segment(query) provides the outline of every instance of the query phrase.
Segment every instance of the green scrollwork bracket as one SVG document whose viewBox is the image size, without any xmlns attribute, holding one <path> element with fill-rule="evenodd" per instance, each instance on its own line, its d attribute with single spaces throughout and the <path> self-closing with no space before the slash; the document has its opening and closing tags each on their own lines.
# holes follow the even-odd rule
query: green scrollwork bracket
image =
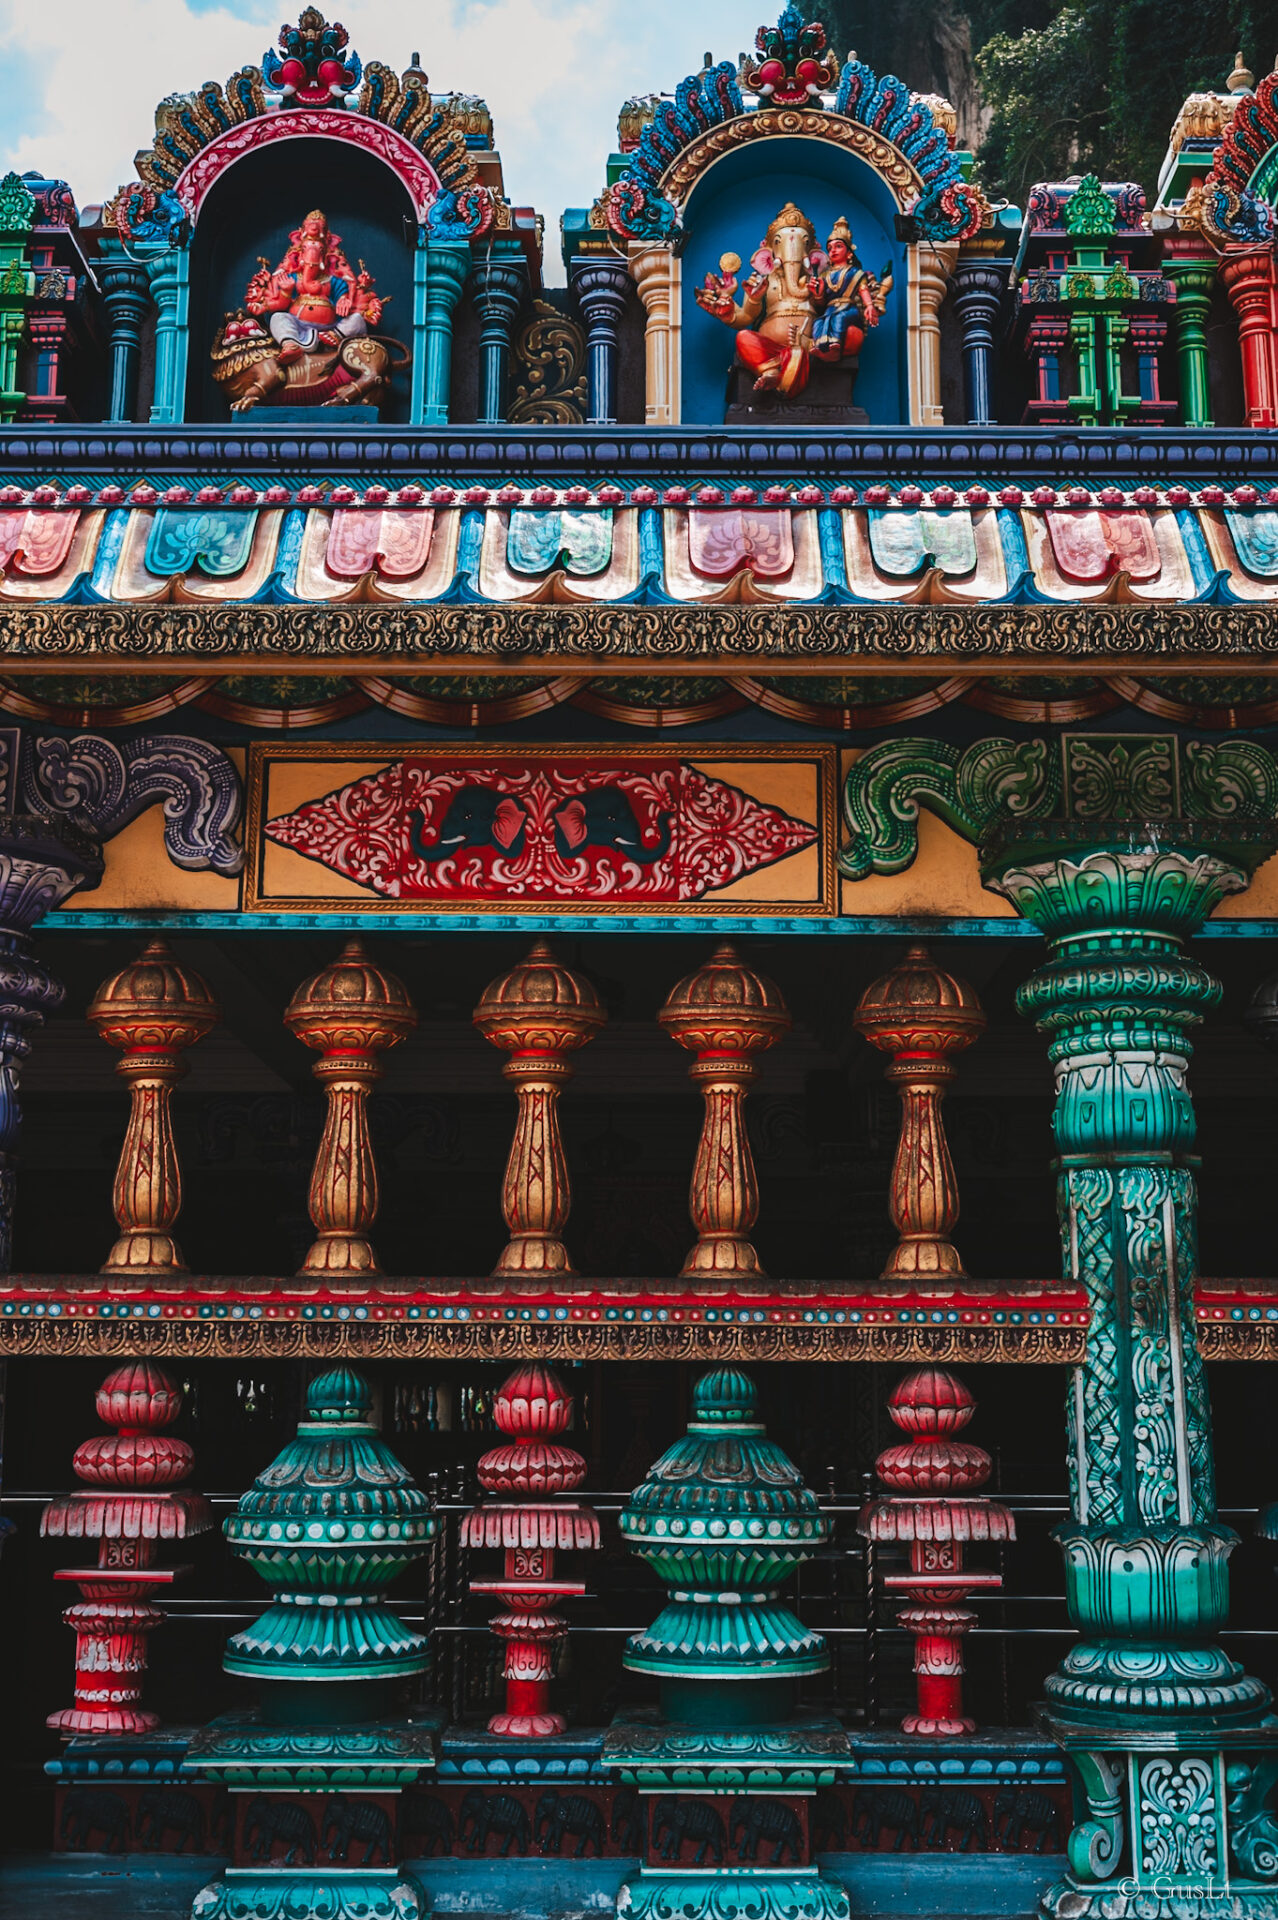
<svg viewBox="0 0 1278 1920">
<path fill-rule="evenodd" d="M 1129 832 L 1147 826 L 1194 828 L 1193 847 L 1216 846 L 1203 827 L 1221 826 L 1220 849 L 1249 869 L 1272 847 L 1265 831 L 1278 823 L 1278 759 L 1253 741 L 1182 742 L 1174 735 L 1139 736 L 1062 734 L 1053 740 L 988 738 L 961 750 L 949 743 L 917 737 L 882 742 L 861 755 L 847 774 L 842 803 L 848 837 L 837 857 L 839 871 L 850 880 L 903 871 L 917 855 L 919 811 L 925 807 L 973 843 L 1019 844 L 1027 858 L 1035 837 L 1020 830 L 1034 823 L 1051 821 L 1057 830 L 1043 835 L 1043 851 L 1067 844 L 1104 846 L 1115 828 Z"/>
<path fill-rule="evenodd" d="M 1202 820 L 1270 822 L 1278 818 L 1278 763 L 1266 749 L 1248 740 L 1233 740 L 1220 743 L 1188 742 L 1182 749 L 1183 770 L 1182 785 L 1185 810 L 1189 817 Z"/>
<path fill-rule="evenodd" d="M 1059 765 L 1049 743 L 1039 738 L 1017 743 L 1000 737 L 983 740 L 962 751 L 948 743 L 920 738 L 908 738 L 877 744 L 853 764 L 843 788 L 843 813 L 850 837 L 838 855 L 839 872 L 851 879 L 905 870 L 917 855 L 919 809 L 926 806 L 969 841 L 977 842 L 998 817 L 1029 820 L 1049 815 L 1060 797 Z"/>
<path fill-rule="evenodd" d="M 1270 1803 L 1278 1781 L 1278 1758 L 1267 1756 L 1254 1764 L 1236 1762 L 1227 1766 L 1225 1778 L 1229 1821 L 1229 1846 L 1237 1871 L 1256 1881 L 1278 1881 L 1278 1826 Z"/>
<path fill-rule="evenodd" d="M 1124 1770 L 1100 1753 L 1076 1750 L 1070 1756 L 1079 1775 L 1087 1803 L 1089 1818 L 1073 1828 L 1066 1844 L 1071 1873 L 1079 1882 L 1095 1884 L 1112 1877 L 1121 1861 L 1124 1842 Z"/>
</svg>

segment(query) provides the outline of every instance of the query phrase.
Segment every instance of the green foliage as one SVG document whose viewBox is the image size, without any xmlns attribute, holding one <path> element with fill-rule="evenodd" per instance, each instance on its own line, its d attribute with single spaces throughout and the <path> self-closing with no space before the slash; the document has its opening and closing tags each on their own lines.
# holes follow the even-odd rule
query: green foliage
<svg viewBox="0 0 1278 1920">
<path fill-rule="evenodd" d="M 964 88 L 954 28 L 956 19 L 967 31 L 988 126 L 980 150 L 980 175 L 988 190 L 1022 204 L 1033 181 L 1095 171 L 1102 179 L 1138 179 L 1152 198 L 1173 121 L 1188 92 L 1221 89 L 1239 48 L 1259 76 L 1268 70 L 1278 36 L 1272 0 L 966 0 L 901 0 L 891 9 L 870 0 L 831 0 L 821 11 L 840 59 L 852 46 L 877 69 L 895 71 L 916 90 L 943 90 L 957 101 Z"/>
<path fill-rule="evenodd" d="M 1027 28 L 1017 35 L 996 33 L 976 55 L 977 74 L 991 118 L 981 152 L 981 176 L 989 192 L 1002 193 L 1022 207 L 1035 180 L 1058 178 L 1073 172 L 1104 171 L 1103 142 L 1106 99 L 1103 69 L 1098 60 L 1099 49 L 1090 11 L 1068 5 L 1043 29 Z"/>
</svg>

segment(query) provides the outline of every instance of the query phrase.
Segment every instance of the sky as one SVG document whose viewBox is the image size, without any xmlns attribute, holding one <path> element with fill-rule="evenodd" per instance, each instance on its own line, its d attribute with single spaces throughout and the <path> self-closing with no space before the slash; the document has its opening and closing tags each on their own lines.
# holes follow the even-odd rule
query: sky
<svg viewBox="0 0 1278 1920">
<path fill-rule="evenodd" d="M 547 230 L 547 279 L 563 283 L 557 241 L 559 216 L 565 206 L 588 206 L 603 186 L 606 157 L 615 146 L 617 109 L 630 94 L 666 91 L 701 64 L 704 52 L 732 60 L 752 43 L 757 25 L 778 15 L 772 0 L 476 0 L 332 0 L 328 18 L 341 17 L 362 60 L 379 59 L 400 72 L 418 52 L 433 90 L 480 93 L 491 108 L 509 199 L 544 214 Z M 258 62 L 276 36 L 286 7 L 274 0 L 0 0 L 0 71 L 4 76 L 0 129 L 0 172 L 34 170 L 69 182 L 81 207 L 102 201 L 133 175 L 132 155 L 152 142 L 156 102 Z"/>
</svg>

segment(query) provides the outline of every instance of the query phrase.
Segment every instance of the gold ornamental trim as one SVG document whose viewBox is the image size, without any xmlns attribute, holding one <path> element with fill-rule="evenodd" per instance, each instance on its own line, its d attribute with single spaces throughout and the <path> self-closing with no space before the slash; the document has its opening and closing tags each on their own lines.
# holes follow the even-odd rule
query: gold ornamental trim
<svg viewBox="0 0 1278 1920">
<path fill-rule="evenodd" d="M 922 194 L 922 180 L 904 154 L 888 140 L 864 124 L 830 111 L 773 108 L 742 115 L 708 129 L 682 151 L 661 176 L 661 193 L 681 207 L 703 174 L 728 153 L 755 140 L 778 137 L 820 138 L 855 154 L 866 161 L 892 189 L 902 211 Z"/>
<path fill-rule="evenodd" d="M 1021 604 L 1011 605 L 900 604 L 888 606 L 742 602 L 709 606 L 420 604 L 15 606 L 0 604 L 0 671 L 9 673 L 169 668 L 187 675 L 232 660 L 243 671 L 277 672 L 285 660 L 295 670 L 397 671 L 468 675 L 482 662 L 486 671 L 526 671 L 533 665 L 586 676 L 611 662 L 663 671 L 732 672 L 748 664 L 858 672 L 962 667 L 969 671 L 1000 671 L 1010 663 L 1053 671 L 1088 665 L 1235 670 L 1240 662 L 1278 664 L 1278 605 Z"/>
<path fill-rule="evenodd" d="M 1079 1364 L 1084 1354 L 1085 1326 L 782 1325 L 748 1326 L 621 1323 L 552 1325 L 528 1324 L 323 1321 L 89 1320 L 56 1321 L 31 1319 L 0 1322 L 0 1357 L 305 1359 L 480 1360 L 759 1362 L 815 1361 L 928 1363 Z M 1197 1338 L 1205 1361 L 1278 1361 L 1278 1322 L 1206 1322 L 1200 1319 Z"/>
<path fill-rule="evenodd" d="M 1072 1364 L 1082 1360 L 1085 1331 L 1081 1326 L 727 1326 L 620 1323 L 551 1325 L 527 1324 L 322 1321 L 95 1320 L 7 1321 L 0 1325 L 0 1357 L 288 1358 L 374 1360 L 481 1360 L 758 1362 L 771 1361 Z"/>
<path fill-rule="evenodd" d="M 690 1291 L 676 1281 L 625 1285 L 534 1276 L 422 1282 L 376 1276 L 334 1287 L 315 1274 L 287 1281 L 181 1275 L 121 1285 L 107 1277 L 10 1275 L 0 1287 L 0 1356 L 445 1360 L 812 1361 L 1074 1365 L 1083 1359 L 1089 1315 L 1083 1294 L 1060 1283 L 1024 1280 L 990 1289 L 968 1280 L 945 1292 L 708 1280 Z M 1207 1361 L 1278 1360 L 1278 1288 L 1269 1282 L 1204 1280 L 1195 1301 L 1198 1344 Z"/>
</svg>

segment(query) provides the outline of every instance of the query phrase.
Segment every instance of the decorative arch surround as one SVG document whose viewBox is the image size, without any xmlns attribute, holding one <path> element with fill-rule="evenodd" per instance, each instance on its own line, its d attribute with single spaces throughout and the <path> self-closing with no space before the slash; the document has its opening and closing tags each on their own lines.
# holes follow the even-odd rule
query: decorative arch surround
<svg viewBox="0 0 1278 1920">
<path fill-rule="evenodd" d="M 677 87 L 673 101 L 661 101 L 638 141 L 626 170 L 608 189 L 602 205 L 602 221 L 624 240 L 646 242 L 674 240 L 680 231 L 683 208 L 702 173 L 732 148 L 760 138 L 799 136 L 825 140 L 868 161 L 892 189 L 901 212 L 911 214 L 920 237 L 937 243 L 972 237 L 988 219 L 988 208 L 980 189 L 963 179 L 961 164 L 934 118 L 931 107 L 892 75 L 879 76 L 863 62 L 847 62 L 830 108 L 819 91 L 805 108 L 778 108 L 763 94 L 755 107 L 748 107 L 734 67 L 726 61 L 687 78 Z"/>
<path fill-rule="evenodd" d="M 285 391 L 285 363 L 302 405 L 390 404 L 393 419 L 440 422 L 449 416 L 453 316 L 469 272 L 471 243 L 502 256 L 493 272 L 520 292 L 540 275 L 540 228 L 530 209 L 512 209 L 506 198 L 487 105 L 471 94 L 433 98 L 417 57 L 401 75 L 379 62 L 362 63 L 344 28 L 308 6 L 257 64 L 159 104 L 153 143 L 134 157 L 138 175 L 103 208 L 103 225 L 117 234 L 102 243 L 105 257 L 123 255 L 145 269 L 156 317 L 152 421 L 180 422 L 194 404 L 210 419 Z M 358 266 L 360 317 L 395 297 L 394 332 L 366 352 L 339 340 L 336 366 L 309 349 L 302 370 L 251 333 L 262 309 L 250 308 L 249 334 L 216 332 L 217 315 L 203 310 L 197 227 L 214 236 L 221 215 L 219 190 L 251 175 L 253 194 L 261 183 L 254 162 L 302 181 L 292 218 L 304 217 L 309 175 L 337 177 L 369 161 L 394 176 L 394 190 L 381 174 L 367 187 L 369 208 L 396 201 L 394 224 L 412 258 L 411 272 L 393 297 L 377 287 L 376 266 Z M 509 339 L 488 341 L 485 377 L 500 399 Z M 192 367 L 192 326 L 202 326 L 219 369 L 211 376 Z M 223 291 L 223 309 L 234 327 L 244 293 Z M 392 389 L 392 377 L 411 368 L 407 381 Z"/>
<path fill-rule="evenodd" d="M 1204 219 L 1210 234 L 1219 244 L 1261 246 L 1273 243 L 1278 230 L 1275 202 L 1278 198 L 1278 70 L 1261 79 L 1254 92 L 1242 96 L 1217 149 L 1203 189 Z"/>
<path fill-rule="evenodd" d="M 333 140 L 356 147 L 385 163 L 406 188 L 420 223 L 425 221 L 444 188 L 439 173 L 416 147 L 393 129 L 367 119 L 315 109 L 293 109 L 229 129 L 192 158 L 174 183 L 173 191 L 195 223 L 210 190 L 227 171 L 246 156 L 282 141 L 298 138 Z M 483 195 L 475 231 L 483 231 L 492 219 L 491 202 Z"/>
<path fill-rule="evenodd" d="M 211 81 L 190 94 L 172 96 L 157 107 L 154 142 L 135 156 L 138 181 L 121 189 L 111 208 L 123 239 L 143 242 L 162 237 L 181 245 L 180 226 L 196 220 L 208 192 L 224 171 L 249 152 L 297 136 L 346 141 L 380 158 L 401 180 L 421 220 L 437 239 L 460 239 L 510 224 L 510 210 L 483 185 L 466 136 L 474 130 L 475 101 L 431 98 L 425 72 L 412 65 L 400 76 L 378 61 L 362 67 L 356 55 L 347 55 L 346 86 L 351 89 L 363 78 L 357 102 L 351 107 L 340 85 L 319 105 L 315 89 L 289 87 L 284 63 L 269 49 L 260 67 L 244 67 L 223 86 Z M 274 90 L 281 95 L 277 105 L 268 97 Z"/>
</svg>

